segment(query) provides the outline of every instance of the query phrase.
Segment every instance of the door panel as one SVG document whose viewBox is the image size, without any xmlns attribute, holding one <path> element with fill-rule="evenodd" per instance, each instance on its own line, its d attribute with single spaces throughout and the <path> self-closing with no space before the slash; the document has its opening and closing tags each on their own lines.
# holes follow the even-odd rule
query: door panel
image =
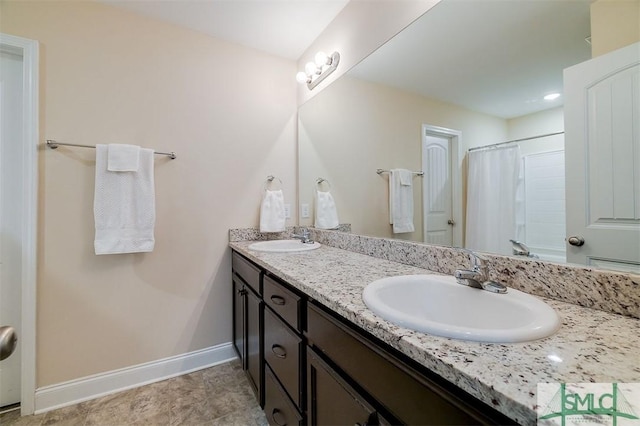
<svg viewBox="0 0 640 426">
<path fill-rule="evenodd" d="M 425 164 L 423 165 L 424 177 L 423 185 L 424 203 L 424 241 L 431 244 L 445 245 L 449 246 L 453 245 L 453 236 L 452 227 L 449 222 L 452 218 L 452 204 L 451 173 L 449 149 L 450 142 L 448 137 L 427 134 L 423 136 L 423 144 Z"/>
<path fill-rule="evenodd" d="M 580 246 L 567 245 L 567 260 L 572 263 L 626 270 L 640 270 L 640 126 L 640 42 L 593 59 L 565 70 L 565 107 L 567 226 L 567 237 L 578 236 L 584 238 L 584 244 Z"/>
<path fill-rule="evenodd" d="M 23 80 L 22 76 L 23 60 L 22 56 L 0 50 L 0 170 L 2 175 L 0 179 L 0 326 L 13 326 L 18 334 L 18 345 L 12 355 L 0 362 L 0 407 L 20 402 L 21 388 L 21 379 L 20 372 L 22 355 L 20 338 L 21 330 L 21 303 L 22 297 L 20 285 L 22 278 L 21 264 L 22 260 L 22 220 L 19 208 L 23 201 L 23 191 L 16 176 L 21 176 L 21 161 L 17 160 L 22 158 L 22 114 Z"/>
</svg>

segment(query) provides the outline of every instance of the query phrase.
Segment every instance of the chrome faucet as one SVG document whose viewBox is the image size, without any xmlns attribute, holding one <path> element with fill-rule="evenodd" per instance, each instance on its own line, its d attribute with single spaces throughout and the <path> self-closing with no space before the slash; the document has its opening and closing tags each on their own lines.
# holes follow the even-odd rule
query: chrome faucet
<svg viewBox="0 0 640 426">
<path fill-rule="evenodd" d="M 513 254 L 517 256 L 523 256 L 533 258 L 539 258 L 539 256 L 535 254 L 531 253 L 531 252 L 527 245 L 522 242 L 512 239 L 508 240 L 512 243 Z"/>
<path fill-rule="evenodd" d="M 302 243 L 307 244 L 311 244 L 315 242 L 310 238 L 310 234 L 308 229 L 306 228 L 301 228 L 301 233 L 299 234 L 294 233 L 292 236 L 294 237 L 292 238 L 300 239 Z"/>
<path fill-rule="evenodd" d="M 471 262 L 471 269 L 457 269 L 454 273 L 457 283 L 480 289 L 482 289 L 496 293 L 507 293 L 507 287 L 503 284 L 493 281 L 489 279 L 489 270 L 486 263 L 487 259 L 481 255 L 467 249 L 459 249 L 468 254 Z"/>
</svg>

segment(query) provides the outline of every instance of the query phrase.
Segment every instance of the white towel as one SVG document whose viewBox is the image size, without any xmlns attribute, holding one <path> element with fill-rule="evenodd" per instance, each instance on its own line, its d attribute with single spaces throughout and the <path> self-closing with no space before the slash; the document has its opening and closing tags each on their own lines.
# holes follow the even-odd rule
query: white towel
<svg viewBox="0 0 640 426">
<path fill-rule="evenodd" d="M 285 230 L 285 209 L 284 198 L 282 190 L 265 190 L 261 205 L 260 214 L 260 232 L 281 232 Z"/>
<path fill-rule="evenodd" d="M 96 168 L 94 201 L 95 237 L 94 246 L 96 254 L 108 254 L 142 252 L 151 252 L 154 247 L 155 203 L 153 150 L 140 148 L 138 170 L 134 172 L 130 171 L 108 171 L 108 146 L 99 143 L 96 147 Z"/>
<path fill-rule="evenodd" d="M 413 192 L 412 181 L 413 175 L 411 171 L 403 169 L 391 169 L 389 175 L 389 200 L 390 222 L 393 226 L 393 233 L 407 233 L 415 231 L 413 220 Z"/>
<path fill-rule="evenodd" d="M 335 202 L 330 192 L 316 191 L 315 227 L 321 229 L 336 229 L 339 225 L 338 215 Z"/>
<path fill-rule="evenodd" d="M 139 156 L 140 148 L 139 146 L 123 144 L 108 144 L 108 152 L 107 171 L 137 171 L 139 167 Z"/>
</svg>

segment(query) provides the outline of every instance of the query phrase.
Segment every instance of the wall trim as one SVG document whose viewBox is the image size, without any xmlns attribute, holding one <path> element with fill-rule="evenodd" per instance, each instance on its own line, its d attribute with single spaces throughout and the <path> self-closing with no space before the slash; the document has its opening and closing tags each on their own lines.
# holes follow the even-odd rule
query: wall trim
<svg viewBox="0 0 640 426">
<path fill-rule="evenodd" d="M 231 361 L 237 358 L 231 342 L 226 343 L 195 351 L 146 363 L 81 378 L 37 389 L 35 395 L 35 415 L 55 409 L 156 382 Z"/>
<path fill-rule="evenodd" d="M 6 50 L 21 55 L 23 60 L 23 141 L 22 173 L 21 180 L 24 198 L 21 208 L 23 220 L 22 227 L 22 239 L 21 304 L 21 334 L 20 338 L 21 352 L 21 415 L 32 414 L 34 409 L 34 394 L 36 387 L 36 302 L 37 256 L 38 180 L 39 107 L 39 45 L 37 41 L 2 33 L 0 33 L 0 50 Z"/>
</svg>

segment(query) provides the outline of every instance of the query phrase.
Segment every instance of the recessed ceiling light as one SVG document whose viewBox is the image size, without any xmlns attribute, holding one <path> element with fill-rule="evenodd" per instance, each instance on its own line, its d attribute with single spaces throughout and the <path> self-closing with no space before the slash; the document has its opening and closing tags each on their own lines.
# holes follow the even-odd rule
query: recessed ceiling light
<svg viewBox="0 0 640 426">
<path fill-rule="evenodd" d="M 561 96 L 560 95 L 559 93 L 552 93 L 545 96 L 544 95 L 544 100 L 545 100 L 549 101 L 554 100 Z"/>
</svg>

